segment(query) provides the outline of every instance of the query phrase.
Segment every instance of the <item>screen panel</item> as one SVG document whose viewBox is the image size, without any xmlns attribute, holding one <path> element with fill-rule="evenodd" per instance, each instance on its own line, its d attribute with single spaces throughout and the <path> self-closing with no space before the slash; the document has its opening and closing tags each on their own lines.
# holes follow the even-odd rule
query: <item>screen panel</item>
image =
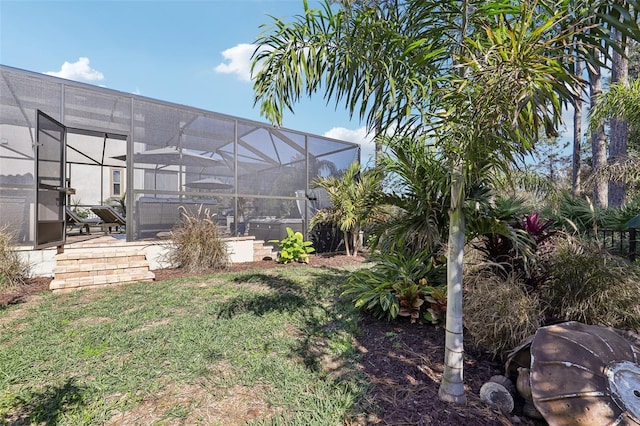
<svg viewBox="0 0 640 426">
<path fill-rule="evenodd" d="M 36 228 L 36 248 L 42 248 L 56 245 L 60 246 L 65 243 L 64 201 L 65 177 L 65 126 L 38 110 L 37 121 L 36 175 L 37 191 Z"/>
</svg>

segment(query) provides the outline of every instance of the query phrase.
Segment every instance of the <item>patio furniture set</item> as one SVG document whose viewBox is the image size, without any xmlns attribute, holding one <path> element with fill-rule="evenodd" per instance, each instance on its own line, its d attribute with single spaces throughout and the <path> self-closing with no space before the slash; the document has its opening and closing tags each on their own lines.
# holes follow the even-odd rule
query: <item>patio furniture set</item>
<svg viewBox="0 0 640 426">
<path fill-rule="evenodd" d="M 67 224 L 70 225 L 79 227 L 81 235 L 85 229 L 87 234 L 90 234 L 90 227 L 100 227 L 105 234 L 111 233 L 113 229 L 119 231 L 126 226 L 125 218 L 116 210 L 110 206 L 93 206 L 89 209 L 94 213 L 96 217 L 86 218 L 81 217 L 69 207 L 65 207 Z"/>
</svg>

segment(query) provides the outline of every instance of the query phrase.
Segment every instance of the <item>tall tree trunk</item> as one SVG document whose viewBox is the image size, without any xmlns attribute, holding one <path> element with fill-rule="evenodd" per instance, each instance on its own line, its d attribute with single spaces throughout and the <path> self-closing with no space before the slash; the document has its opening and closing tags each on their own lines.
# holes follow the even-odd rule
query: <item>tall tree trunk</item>
<svg viewBox="0 0 640 426">
<path fill-rule="evenodd" d="M 349 235 L 347 231 L 343 231 L 343 238 L 345 247 L 346 255 L 349 256 L 350 256 L 350 240 Z"/>
<path fill-rule="evenodd" d="M 464 351 L 463 340 L 463 264 L 465 237 L 465 220 L 463 208 L 464 194 L 464 184 L 462 172 L 462 166 L 458 166 L 458 170 L 454 171 L 451 187 L 451 202 L 448 249 L 447 272 L 447 297 L 445 351 L 444 370 L 439 390 L 439 396 L 440 400 L 466 406 L 466 397 L 464 389 L 463 362 Z"/>
<path fill-rule="evenodd" d="M 351 236 L 352 242 L 352 256 L 356 257 L 358 255 L 358 251 L 360 246 L 360 230 L 358 229 L 354 229 Z"/>
<path fill-rule="evenodd" d="M 582 99 L 581 97 L 574 102 L 574 113 L 573 122 L 574 126 L 573 135 L 572 170 L 572 195 L 575 197 L 579 195 L 580 191 L 581 148 L 582 136 Z M 577 60 L 575 72 L 577 76 L 581 75 L 583 71 L 582 62 Z"/>
<path fill-rule="evenodd" d="M 607 162 L 607 151 L 604 130 L 604 126 L 601 122 L 591 133 L 592 163 L 593 172 L 597 173 L 600 168 L 606 166 Z M 590 105 L 592 109 L 602 94 L 602 79 L 600 67 L 589 67 L 590 93 Z M 594 204 L 598 207 L 607 207 L 608 203 L 608 183 L 598 178 L 594 180 L 593 196 Z"/>
<path fill-rule="evenodd" d="M 464 364 L 463 325 L 463 271 L 465 232 L 465 219 L 463 210 L 465 187 L 464 173 L 465 157 L 455 160 L 452 172 L 451 187 L 451 203 L 449 215 L 449 227 L 447 269 L 447 304 L 445 328 L 445 345 L 444 370 L 438 393 L 440 400 L 466 406 L 467 401 L 464 386 L 464 379 L 463 370 Z M 462 19 L 459 37 L 459 49 L 462 54 L 463 46 L 463 41 L 467 34 L 468 17 L 471 7 L 468 0 L 462 0 Z M 469 70 L 463 67 L 459 71 L 464 78 Z"/>
<path fill-rule="evenodd" d="M 610 125 L 609 164 L 624 160 L 627 156 L 627 147 L 629 131 L 628 124 L 625 120 L 612 117 Z M 611 82 L 621 84 L 629 88 L 629 47 L 627 42 L 623 38 L 618 30 L 616 34 L 622 45 L 624 50 L 624 55 L 614 51 L 613 54 Z M 609 207 L 619 207 L 624 203 L 625 195 L 625 186 L 624 182 L 616 181 L 610 181 L 608 188 L 609 193 L 608 198 Z"/>
</svg>

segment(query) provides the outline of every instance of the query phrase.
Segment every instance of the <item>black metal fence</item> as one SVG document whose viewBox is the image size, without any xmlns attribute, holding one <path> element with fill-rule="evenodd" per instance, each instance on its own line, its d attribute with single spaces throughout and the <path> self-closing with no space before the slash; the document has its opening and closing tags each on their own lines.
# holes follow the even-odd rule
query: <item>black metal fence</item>
<svg viewBox="0 0 640 426">
<path fill-rule="evenodd" d="M 637 231 L 634 227 L 625 231 L 601 229 L 597 231 L 597 239 L 603 247 L 615 253 L 625 257 L 628 257 L 631 262 L 635 261 L 637 257 Z M 594 232 L 587 232 L 587 236 L 594 236 Z"/>
</svg>

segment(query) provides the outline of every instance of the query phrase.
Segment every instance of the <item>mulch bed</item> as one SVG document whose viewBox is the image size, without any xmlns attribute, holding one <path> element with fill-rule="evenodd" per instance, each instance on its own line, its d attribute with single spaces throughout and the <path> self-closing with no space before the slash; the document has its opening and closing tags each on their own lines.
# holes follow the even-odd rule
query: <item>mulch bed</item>
<svg viewBox="0 0 640 426">
<path fill-rule="evenodd" d="M 49 285 L 52 279 L 50 278 L 31 278 L 23 285 L 10 288 L 2 291 L 0 289 L 0 310 L 8 305 L 27 302 L 30 296 L 49 290 Z"/>
<path fill-rule="evenodd" d="M 516 407 L 515 414 L 505 415 L 481 402 L 478 395 L 481 386 L 492 376 L 503 372 L 503 366 L 484 353 L 474 350 L 469 343 L 465 343 L 465 379 L 468 403 L 463 407 L 441 402 L 438 398 L 439 381 L 443 370 L 444 348 L 444 330 L 427 324 L 412 324 L 403 318 L 391 323 L 364 315 L 361 324 L 362 334 L 357 337 L 357 346 L 360 353 L 360 368 L 369 378 L 372 388 L 367 401 L 377 407 L 375 415 L 358 419 L 358 423 L 401 426 L 406 425 L 452 425 L 485 426 L 518 424 L 523 426 L 546 425 L 544 421 L 537 421 L 518 415 L 520 407 Z M 14 291 L 0 294 L 0 310 L 10 304 L 27 302 L 31 295 L 48 290 L 49 278 L 30 279 L 27 284 Z M 353 258 L 342 255 L 326 256 L 311 256 L 310 267 L 338 267 L 362 262 L 365 258 L 359 257 Z M 296 264 L 281 265 L 272 260 L 231 265 L 230 271 L 239 271 L 257 268 L 262 269 L 303 266 Z M 154 270 L 157 281 L 186 276 L 185 272 L 179 269 Z"/>
</svg>

